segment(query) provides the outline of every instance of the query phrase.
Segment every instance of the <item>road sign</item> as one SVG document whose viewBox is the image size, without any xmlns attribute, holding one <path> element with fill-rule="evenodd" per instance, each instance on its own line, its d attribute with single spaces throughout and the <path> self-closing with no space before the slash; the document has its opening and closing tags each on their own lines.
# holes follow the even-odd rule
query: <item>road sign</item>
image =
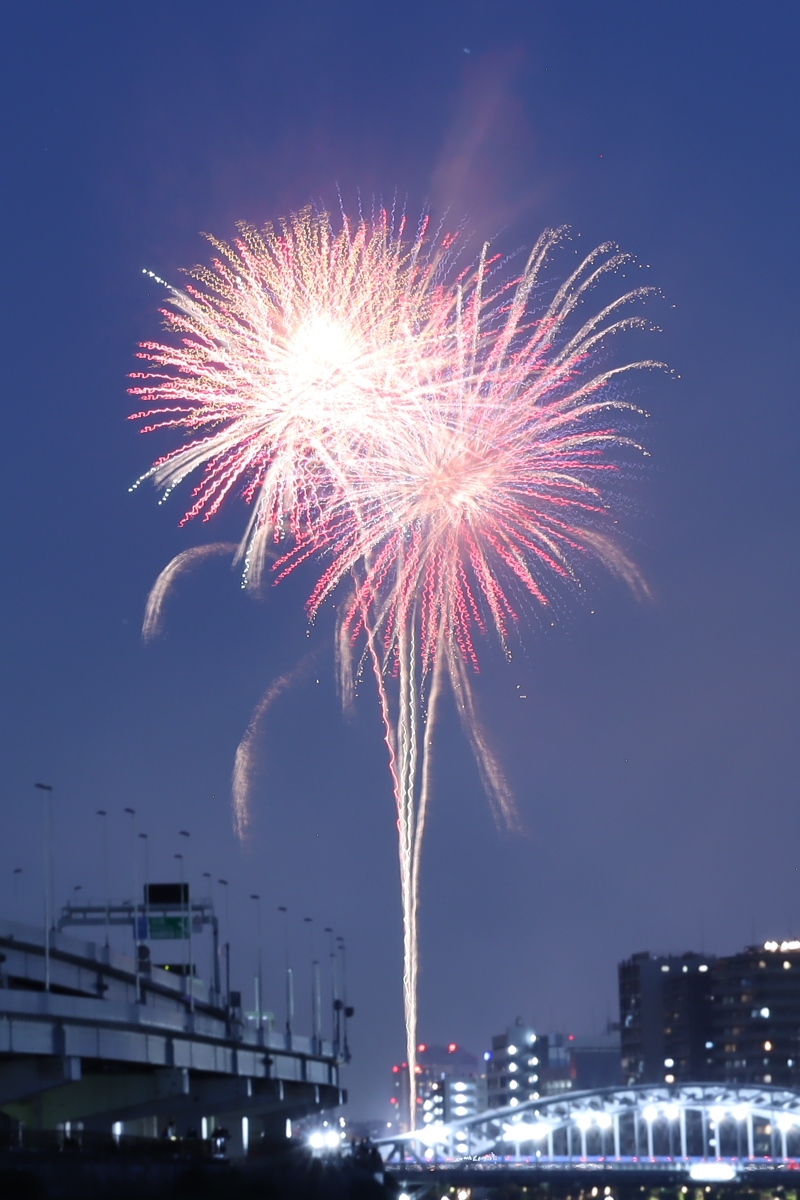
<svg viewBox="0 0 800 1200">
<path fill-rule="evenodd" d="M 189 938 L 188 918 L 184 915 L 178 916 L 149 916 L 149 936 L 151 940 L 184 939 Z"/>
</svg>

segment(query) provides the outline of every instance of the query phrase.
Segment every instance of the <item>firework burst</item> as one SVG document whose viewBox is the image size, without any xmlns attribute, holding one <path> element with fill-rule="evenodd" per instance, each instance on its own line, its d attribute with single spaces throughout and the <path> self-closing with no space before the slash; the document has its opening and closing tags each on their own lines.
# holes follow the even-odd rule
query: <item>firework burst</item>
<svg viewBox="0 0 800 1200">
<path fill-rule="evenodd" d="M 582 321 L 575 312 L 599 282 L 631 261 L 609 244 L 596 248 L 543 304 L 545 267 L 565 231 L 546 231 L 520 273 L 510 280 L 485 247 L 475 268 L 455 274 L 450 237 L 427 243 L 424 224 L 408 243 L 386 216 L 333 231 L 329 217 L 305 213 L 261 234 L 247 228 L 232 247 L 215 242 L 219 255 L 211 270 L 198 269 L 185 293 L 175 292 L 166 319 L 181 345 L 147 344 L 141 353 L 151 367 L 134 391 L 146 398 L 145 429 L 175 428 L 202 435 L 164 456 L 148 473 L 167 493 L 193 470 L 203 471 L 184 519 L 212 516 L 235 487 L 253 507 L 242 548 L 246 582 L 263 578 L 269 558 L 276 582 L 312 557 L 321 567 L 309 604 L 312 617 L 337 591 L 347 591 L 339 612 L 339 661 L 345 693 L 356 669 L 370 667 L 377 685 L 397 809 L 404 940 L 404 996 L 412 1126 L 416 1119 L 415 1089 L 420 858 L 430 795 L 434 725 L 444 686 L 450 686 L 496 816 L 514 824 L 514 800 L 477 719 L 472 685 L 479 639 L 492 633 L 508 655 L 511 633 L 529 607 L 549 605 L 554 586 L 579 583 L 587 560 L 599 561 L 635 589 L 646 591 L 637 571 L 613 537 L 612 484 L 620 454 L 642 449 L 623 429 L 636 409 L 619 395 L 619 377 L 630 370 L 661 366 L 649 360 L 611 367 L 607 348 L 613 336 L 649 323 L 629 309 L 652 289 L 630 290 Z M 246 777 L 247 737 L 237 758 L 238 779 Z"/>
</svg>

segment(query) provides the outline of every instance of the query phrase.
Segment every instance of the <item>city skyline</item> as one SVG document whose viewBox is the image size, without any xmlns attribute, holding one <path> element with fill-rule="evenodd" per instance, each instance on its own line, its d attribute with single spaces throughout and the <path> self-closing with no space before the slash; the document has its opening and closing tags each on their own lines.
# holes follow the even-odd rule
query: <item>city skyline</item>
<svg viewBox="0 0 800 1200">
<path fill-rule="evenodd" d="M 183 852 L 194 880 L 226 878 L 242 987 L 255 974 L 256 894 L 261 895 L 266 991 L 279 992 L 287 907 L 293 956 L 326 959 L 329 927 L 347 940 L 353 1115 L 370 1115 L 402 1050 L 401 953 L 394 819 L 376 713 L 363 701 L 343 719 L 333 679 L 330 613 L 309 632 L 302 612 L 307 576 L 252 601 L 221 559 L 199 565 L 168 600 L 164 636 L 145 649 L 139 636 L 146 595 L 163 564 L 201 539 L 177 528 L 182 509 L 127 489 L 150 463 L 152 447 L 132 433 L 126 389 L 138 341 L 159 337 L 160 289 L 143 269 L 180 283 L 180 268 L 208 258 L 201 230 L 232 236 L 237 219 L 259 224 L 307 204 L 396 196 L 411 213 L 426 206 L 513 255 L 549 225 L 574 228 L 560 268 L 609 238 L 643 263 L 634 280 L 663 290 L 646 353 L 668 362 L 680 378 L 653 378 L 625 395 L 648 410 L 649 467 L 626 478 L 626 534 L 655 598 L 641 604 L 597 572 L 579 605 L 558 604 L 509 663 L 486 658 L 474 683 L 483 726 L 508 772 L 526 831 L 513 837 L 495 829 L 451 706 L 445 709 L 422 877 L 420 1035 L 475 1047 L 519 1012 L 543 1028 L 598 1033 L 616 1009 L 616 963 L 640 949 L 732 953 L 743 945 L 800 934 L 795 838 L 797 758 L 797 413 L 792 345 L 797 238 L 791 188 L 797 84 L 791 50 L 794 7 L 692 13 L 620 0 L 598 11 L 546 3 L 411 4 L 403 21 L 356 0 L 333 12 L 311 0 L 288 12 L 243 1 L 228 25 L 209 7 L 178 3 L 162 13 L 48 4 L 3 13 L 6 272 L 6 497 L 3 530 L 9 577 L 4 593 L 0 904 L 34 923 L 43 917 L 43 783 L 54 787 L 55 899 L 103 894 L 105 836 L 111 882 L 123 895 L 133 887 L 131 814 L 148 840 L 151 879 L 169 881 Z M 240 848 L 230 825 L 230 771 L 234 751 L 268 679 L 289 674 L 306 662 L 262 722 L 251 839 Z M 241 512 L 213 528 L 214 540 L 238 540 Z"/>
</svg>

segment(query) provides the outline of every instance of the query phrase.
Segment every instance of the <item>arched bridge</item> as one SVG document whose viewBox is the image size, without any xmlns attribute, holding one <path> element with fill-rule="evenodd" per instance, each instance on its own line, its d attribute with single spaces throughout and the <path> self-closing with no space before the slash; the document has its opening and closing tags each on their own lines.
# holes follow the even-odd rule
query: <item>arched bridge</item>
<svg viewBox="0 0 800 1200">
<path fill-rule="evenodd" d="M 382 1139 L 380 1147 L 388 1167 L 402 1174 L 417 1169 L 465 1167 L 468 1163 L 485 1173 L 487 1168 L 527 1167 L 534 1173 L 600 1168 L 607 1174 L 662 1172 L 683 1175 L 699 1182 L 727 1182 L 747 1171 L 792 1169 L 800 1165 L 800 1093 L 767 1086 L 742 1086 L 701 1083 L 670 1087 L 648 1085 L 563 1094 L 487 1111 L 444 1124 L 431 1123 L 413 1133 Z"/>
</svg>

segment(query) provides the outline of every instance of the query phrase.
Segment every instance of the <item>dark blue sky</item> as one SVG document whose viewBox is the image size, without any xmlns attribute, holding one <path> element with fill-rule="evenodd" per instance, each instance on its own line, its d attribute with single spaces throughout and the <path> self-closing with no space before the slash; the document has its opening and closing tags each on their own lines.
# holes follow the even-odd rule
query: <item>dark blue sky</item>
<svg viewBox="0 0 800 1200">
<path fill-rule="evenodd" d="M 0 904 L 10 906 L 12 870 L 19 865 L 19 909 L 34 920 L 41 916 L 41 797 L 31 787 L 40 778 L 56 786 L 57 893 L 102 889 L 100 807 L 107 808 L 116 893 L 130 892 L 130 831 L 122 807 L 133 804 L 152 844 L 153 875 L 169 877 L 182 828 L 191 830 L 191 870 L 231 878 L 236 978 L 246 990 L 255 964 L 253 890 L 263 894 L 269 970 L 276 979 L 277 905 L 288 904 L 304 1003 L 309 946 L 303 916 L 346 934 L 350 948 L 354 1111 L 373 1111 L 388 1089 L 388 1068 L 402 1052 L 399 906 L 392 804 L 375 706 L 366 691 L 352 721 L 338 713 L 328 624 L 307 639 L 302 607 L 309 581 L 298 577 L 256 604 L 221 563 L 205 565 L 174 594 L 166 639 L 145 650 L 138 639 L 143 603 L 155 575 L 178 550 L 207 539 L 237 538 L 244 518 L 235 505 L 215 525 L 178 530 L 179 504 L 158 508 L 149 489 L 127 492 L 155 451 L 125 420 L 136 341 L 157 334 L 160 291 L 142 278 L 143 266 L 171 279 L 207 253 L 199 231 L 230 237 L 239 218 L 259 223 L 313 200 L 399 192 L 414 212 L 428 202 L 511 250 L 529 245 L 546 224 L 572 224 L 584 250 L 609 237 L 637 255 L 667 298 L 653 309 L 664 334 L 628 345 L 667 360 L 682 378 L 646 377 L 634 395 L 649 409 L 650 468 L 628 482 L 632 544 L 656 597 L 645 606 L 600 576 L 586 605 L 563 606 L 556 629 L 530 629 L 512 666 L 488 646 L 477 688 L 487 726 L 508 768 L 530 833 L 516 838 L 495 830 L 453 713 L 444 716 L 424 871 L 421 1035 L 480 1050 L 517 1013 L 545 1028 L 595 1033 L 615 1011 L 616 960 L 639 949 L 731 951 L 754 939 L 800 932 L 797 784 L 798 405 L 795 344 L 798 314 L 797 5 L 479 0 L 258 3 L 29 3 L 2 10 L 4 571 Z M 234 749 L 267 682 L 295 665 L 310 646 L 317 656 L 309 676 L 276 705 L 265 731 L 253 839 L 241 849 L 230 830 L 229 781 Z"/>
</svg>

